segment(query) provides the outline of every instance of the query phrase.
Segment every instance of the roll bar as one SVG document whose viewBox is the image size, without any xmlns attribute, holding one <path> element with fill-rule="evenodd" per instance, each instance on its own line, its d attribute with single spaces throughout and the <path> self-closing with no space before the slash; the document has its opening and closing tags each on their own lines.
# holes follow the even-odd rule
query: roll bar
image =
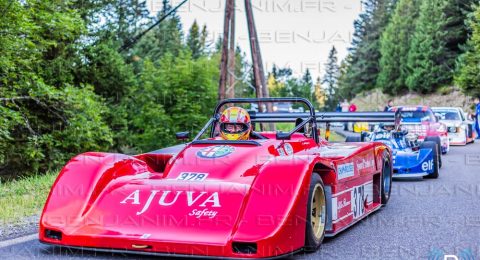
<svg viewBox="0 0 480 260">
<path fill-rule="evenodd" d="M 303 103 L 309 109 L 308 113 L 275 113 L 272 111 L 263 112 L 249 111 L 252 122 L 257 123 L 295 122 L 300 118 L 304 121 L 298 126 L 290 132 L 286 133 L 278 133 L 276 137 L 285 140 L 307 124 L 311 122 L 312 130 L 312 137 L 317 143 L 319 142 L 318 129 L 317 123 L 326 123 L 326 139 L 328 140 L 330 129 L 330 124 L 336 122 L 355 122 L 396 123 L 397 116 L 395 112 L 355 112 L 351 113 L 335 112 L 328 112 L 322 113 L 317 116 L 314 107 L 310 101 L 304 98 L 293 97 L 295 98 L 242 98 L 226 99 L 219 102 L 214 111 L 213 116 L 200 132 L 193 140 L 195 143 L 210 127 L 211 131 L 210 137 L 213 138 L 215 127 L 219 120 L 222 107 L 228 104 L 245 104 L 258 103 L 260 108 L 262 103 L 284 103 L 288 102 L 295 103 Z"/>
</svg>

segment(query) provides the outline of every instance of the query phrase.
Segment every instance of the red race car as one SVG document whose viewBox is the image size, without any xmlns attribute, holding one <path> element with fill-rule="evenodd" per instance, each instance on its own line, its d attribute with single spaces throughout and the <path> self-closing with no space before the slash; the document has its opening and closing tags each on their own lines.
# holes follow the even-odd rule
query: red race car
<svg viewBox="0 0 480 260">
<path fill-rule="evenodd" d="M 81 249 L 162 256 L 199 256 L 225 258 L 269 258 L 289 255 L 302 250 L 317 251 L 325 236 L 334 236 L 385 205 L 390 197 L 392 178 L 392 158 L 390 149 L 382 143 L 330 143 L 320 138 L 316 123 L 345 122 L 355 118 L 364 122 L 394 121 L 393 113 L 383 113 L 383 117 L 366 113 L 354 113 L 338 117 L 338 113 L 326 114 L 316 117 L 314 108 L 308 100 L 299 98 L 270 98 L 266 99 L 230 99 L 218 103 L 213 116 L 193 141 L 187 144 L 135 156 L 91 152 L 76 156 L 63 168 L 53 186 L 41 216 L 39 238 L 43 243 Z M 218 136 L 221 111 L 228 107 L 243 105 L 248 108 L 254 104 L 263 109 L 268 103 L 293 102 L 306 107 L 305 113 L 267 113 L 251 111 L 250 115 L 253 132 L 247 140 L 224 140 Z M 274 125 L 294 125 L 290 132 L 254 131 Z M 189 138 L 187 132 L 176 134 L 179 139 Z"/>
</svg>

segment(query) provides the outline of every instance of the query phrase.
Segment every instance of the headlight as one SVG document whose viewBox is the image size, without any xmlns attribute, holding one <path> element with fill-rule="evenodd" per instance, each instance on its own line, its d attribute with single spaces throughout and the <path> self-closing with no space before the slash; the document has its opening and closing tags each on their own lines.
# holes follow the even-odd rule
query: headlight
<svg viewBox="0 0 480 260">
<path fill-rule="evenodd" d="M 277 106 L 273 106 L 273 110 L 274 112 L 278 111 L 278 107 Z"/>
<path fill-rule="evenodd" d="M 458 128 L 456 127 L 448 127 L 448 132 L 452 133 L 456 133 Z"/>
</svg>

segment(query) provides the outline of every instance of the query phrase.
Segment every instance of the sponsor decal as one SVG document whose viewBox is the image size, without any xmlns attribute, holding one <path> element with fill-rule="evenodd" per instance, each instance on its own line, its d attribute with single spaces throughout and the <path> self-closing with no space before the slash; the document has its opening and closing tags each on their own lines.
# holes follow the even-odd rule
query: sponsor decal
<svg viewBox="0 0 480 260">
<path fill-rule="evenodd" d="M 150 207 L 156 198 L 159 197 L 158 201 L 156 204 L 162 207 L 170 207 L 175 205 L 179 203 L 182 203 L 187 206 L 190 207 L 194 206 L 198 208 L 202 208 L 202 210 L 193 211 L 190 213 L 196 214 L 201 214 L 196 212 L 199 211 L 203 211 L 203 209 L 207 209 L 208 212 L 208 207 L 217 208 L 221 207 L 220 198 L 218 192 L 209 193 L 205 192 L 185 191 L 178 191 L 174 192 L 170 191 L 164 191 L 154 190 L 150 191 L 150 195 L 146 201 L 141 201 L 140 196 L 140 190 L 136 190 L 126 197 L 120 204 L 135 205 L 143 205 L 141 210 L 136 213 L 136 215 L 141 215 L 145 213 Z M 206 213 L 209 217 L 214 213 L 207 213 L 203 212 L 200 216 L 205 216 Z"/>
<path fill-rule="evenodd" d="M 202 158 L 219 158 L 224 157 L 234 152 L 234 147 L 226 145 L 222 145 L 220 146 L 215 146 L 207 147 L 202 149 L 197 152 L 197 156 L 201 157 Z"/>
<path fill-rule="evenodd" d="M 206 209 L 198 210 L 200 209 L 193 209 L 191 213 L 187 214 L 190 216 L 194 216 L 199 219 L 199 218 L 203 217 L 214 218 L 218 213 L 217 211 Z"/>
<path fill-rule="evenodd" d="M 288 143 L 287 142 L 284 146 L 285 151 L 287 155 L 292 155 L 294 152 L 292 145 Z"/>
<path fill-rule="evenodd" d="M 288 156 L 293 154 L 294 153 L 293 148 L 291 145 L 292 144 L 287 143 L 283 145 L 283 147 L 278 148 L 277 151 L 278 152 L 280 156 Z"/>
<path fill-rule="evenodd" d="M 201 182 L 205 180 L 208 176 L 208 173 L 204 173 L 186 172 L 182 172 L 176 179 L 176 180 L 185 181 L 192 181 Z"/>
<path fill-rule="evenodd" d="M 422 165 L 422 169 L 424 172 L 431 171 L 432 171 L 434 167 L 434 163 L 433 160 L 434 159 L 430 160 L 426 162 L 425 161 Z"/>
<path fill-rule="evenodd" d="M 374 160 L 365 160 L 363 157 L 361 161 L 356 163 L 356 166 L 358 170 L 359 171 L 370 168 L 373 168 L 375 165 Z"/>
<path fill-rule="evenodd" d="M 380 132 L 376 134 L 374 138 L 376 140 L 386 140 L 384 139 L 389 140 L 391 137 L 391 133 L 387 132 Z"/>
<path fill-rule="evenodd" d="M 343 200 L 338 202 L 337 206 L 337 210 L 339 211 L 343 208 L 351 205 L 351 202 L 346 200 L 345 197 Z"/>
<path fill-rule="evenodd" d="M 352 163 L 348 163 L 346 164 L 342 164 L 337 166 L 338 180 L 354 176 L 354 164 Z"/>
</svg>

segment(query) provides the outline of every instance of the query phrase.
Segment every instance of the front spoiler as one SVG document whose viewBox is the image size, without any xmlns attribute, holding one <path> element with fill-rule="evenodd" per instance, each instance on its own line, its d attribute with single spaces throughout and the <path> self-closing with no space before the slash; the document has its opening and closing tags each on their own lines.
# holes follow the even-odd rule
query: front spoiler
<svg viewBox="0 0 480 260">
<path fill-rule="evenodd" d="M 418 178 L 422 177 L 427 176 L 430 174 L 428 173 L 403 173 L 399 174 L 393 174 L 393 176 L 391 177 L 399 179 L 402 178 Z"/>
<path fill-rule="evenodd" d="M 197 255 L 177 254 L 173 253 L 151 252 L 141 251 L 122 249 L 115 249 L 86 247 L 72 246 L 61 245 L 47 242 L 39 240 L 39 242 L 46 245 L 53 246 L 70 249 L 79 250 L 83 250 L 95 252 L 109 253 L 122 254 L 130 254 L 147 256 L 162 257 L 182 258 L 187 259 L 229 259 L 233 260 L 256 259 L 262 259 L 269 260 L 280 259 L 288 257 L 303 251 L 303 248 L 282 255 L 271 257 L 258 258 L 248 257 L 235 257 L 215 256 Z"/>
</svg>

